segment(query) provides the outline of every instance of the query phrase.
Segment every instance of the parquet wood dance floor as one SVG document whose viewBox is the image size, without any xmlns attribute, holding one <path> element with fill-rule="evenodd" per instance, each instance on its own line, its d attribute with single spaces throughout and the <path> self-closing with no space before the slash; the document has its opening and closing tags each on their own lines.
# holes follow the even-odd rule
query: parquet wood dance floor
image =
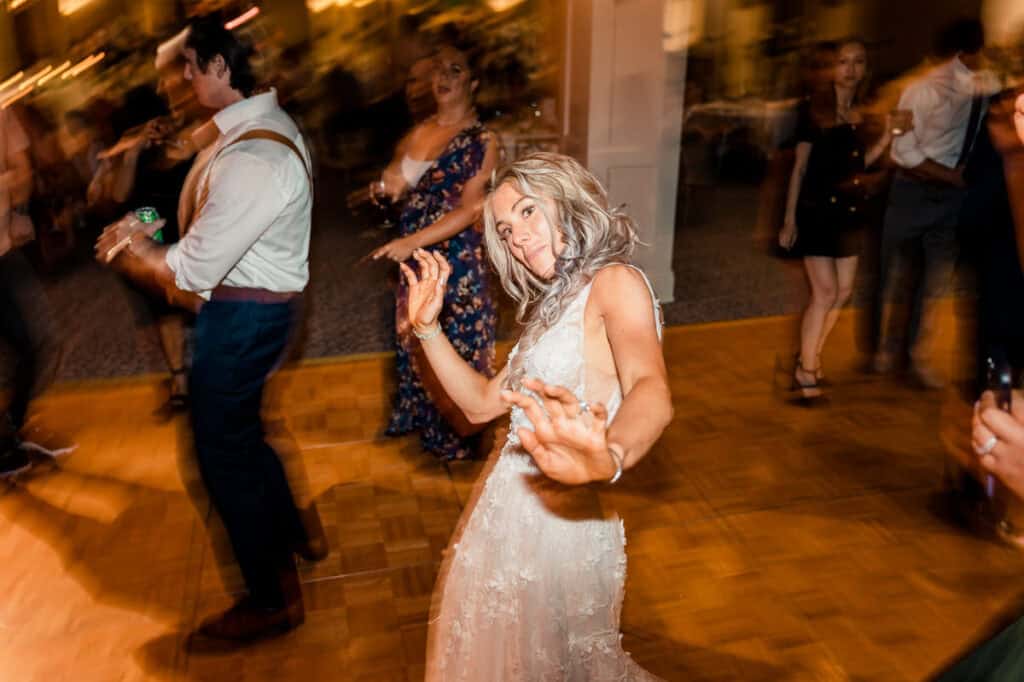
<svg viewBox="0 0 1024 682">
<path fill-rule="evenodd" d="M 791 344 L 792 319 L 768 319 L 667 330 L 665 345 L 676 407 L 675 421 L 647 460 L 601 497 L 626 520 L 630 572 L 623 618 L 624 645 L 640 663 L 669 680 L 918 680 L 953 654 L 1017 592 L 1023 563 L 1019 553 L 954 526 L 935 509 L 944 459 L 938 431 L 943 398 L 854 371 L 852 318 L 844 316 L 824 360 L 836 385 L 830 407 L 810 411 L 783 404 L 773 390 L 773 363 Z M 235 650 L 190 650 L 182 643 L 201 617 L 226 606 L 240 579 L 204 526 L 206 505 L 188 463 L 185 419 L 164 420 L 153 413 L 166 395 L 158 378 L 57 387 L 40 402 L 40 420 L 74 437 L 80 448 L 56 469 L 40 467 L 0 494 L 0 682 L 184 680 L 420 680 L 422 675 L 427 613 L 438 561 L 482 464 L 441 464 L 420 452 L 415 439 L 381 439 L 392 378 L 387 356 L 321 362 L 287 370 L 277 380 L 279 412 L 298 440 L 306 475 L 296 494 L 318 501 L 332 548 L 328 560 L 302 569 L 308 622 L 284 637 Z M 953 335 L 946 333 L 939 357 L 948 357 Z"/>
</svg>

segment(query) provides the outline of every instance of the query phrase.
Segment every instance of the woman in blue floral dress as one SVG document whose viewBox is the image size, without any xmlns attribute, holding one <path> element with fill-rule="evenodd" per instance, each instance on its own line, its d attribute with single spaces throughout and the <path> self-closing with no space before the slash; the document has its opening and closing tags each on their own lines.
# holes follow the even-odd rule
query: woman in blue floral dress
<svg viewBox="0 0 1024 682">
<path fill-rule="evenodd" d="M 478 121 L 472 97 L 477 87 L 467 51 L 448 45 L 438 51 L 433 87 L 438 113 L 414 128 L 400 144 L 392 161 L 379 180 L 371 185 L 371 196 L 385 196 L 394 201 L 405 196 L 405 206 L 400 219 L 401 235 L 373 252 L 372 259 L 387 258 L 398 263 L 408 261 L 417 247 L 444 253 L 453 271 L 446 289 L 440 327 L 458 353 L 478 371 L 491 377 L 493 369 L 496 311 L 489 290 L 487 260 L 478 223 L 486 184 L 497 162 L 497 139 Z M 426 363 L 419 360 L 420 342 L 407 322 L 407 283 L 400 277 L 396 295 L 396 360 L 398 389 L 386 434 L 394 437 L 418 430 L 423 448 L 442 459 L 462 459 L 476 455 L 470 425 L 443 392 Z"/>
</svg>

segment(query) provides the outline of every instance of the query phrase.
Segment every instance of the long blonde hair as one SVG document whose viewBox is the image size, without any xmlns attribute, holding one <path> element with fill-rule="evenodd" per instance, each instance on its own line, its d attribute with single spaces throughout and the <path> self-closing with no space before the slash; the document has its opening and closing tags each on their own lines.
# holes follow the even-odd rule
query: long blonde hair
<svg viewBox="0 0 1024 682">
<path fill-rule="evenodd" d="M 525 327 L 520 343 L 529 345 L 558 320 L 567 306 L 601 268 L 614 263 L 629 263 L 639 241 L 635 222 L 618 207 L 610 208 L 606 192 L 596 177 L 572 157 L 554 153 L 538 152 L 523 157 L 495 171 L 484 204 L 484 238 L 489 257 L 504 289 L 517 304 L 517 321 Z M 547 280 L 538 277 L 510 253 L 507 242 L 498 235 L 492 203 L 495 191 L 506 183 L 512 183 L 520 193 L 533 199 L 545 215 L 552 230 L 551 243 L 555 243 L 554 229 L 561 235 L 564 249 L 556 258 L 553 276 Z M 516 386 L 521 378 L 521 362 L 513 361 L 509 375 L 509 385 Z M 553 202 L 558 215 L 548 215 L 545 199 Z"/>
</svg>

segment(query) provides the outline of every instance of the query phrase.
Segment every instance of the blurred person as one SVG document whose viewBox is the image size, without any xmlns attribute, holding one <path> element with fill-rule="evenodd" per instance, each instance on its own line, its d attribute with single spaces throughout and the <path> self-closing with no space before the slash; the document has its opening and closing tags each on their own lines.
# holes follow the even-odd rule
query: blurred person
<svg viewBox="0 0 1024 682">
<path fill-rule="evenodd" d="M 311 60 L 308 44 L 299 44 L 283 49 L 278 56 L 275 65 L 275 81 L 280 105 L 295 119 L 301 118 L 306 112 L 305 108 L 308 104 L 308 91 L 314 76 L 309 67 Z"/>
<path fill-rule="evenodd" d="M 179 225 L 189 225 L 180 241 L 167 247 L 149 237 L 162 223 L 142 227 L 131 215 L 106 229 L 96 245 L 97 258 L 104 262 L 118 245 L 127 246 L 110 264 L 127 274 L 166 293 L 171 299 L 198 312 L 189 381 L 194 442 L 200 473 L 229 537 L 248 593 L 226 612 L 204 620 L 196 634 L 216 639 L 249 640 L 289 630 L 304 622 L 304 609 L 293 553 L 316 560 L 327 555 L 324 537 L 311 537 L 296 505 L 279 455 L 267 441 L 260 413 L 266 381 L 282 359 L 296 320 L 301 294 L 307 284 L 312 205 L 312 181 L 309 156 L 297 127 L 277 103 L 274 90 L 258 94 L 250 60 L 251 48 L 226 29 L 216 15 L 193 22 L 185 41 L 184 78 L 190 82 L 199 103 L 217 113 L 195 135 L 201 149 L 181 195 Z"/>
<path fill-rule="evenodd" d="M 440 326 L 457 351 L 481 373 L 492 374 L 497 311 L 490 295 L 482 232 L 477 227 L 486 184 L 497 162 L 497 137 L 480 123 L 472 97 L 480 85 L 467 49 L 446 44 L 437 52 L 432 84 L 437 113 L 412 129 L 399 145 L 393 160 L 378 181 L 371 184 L 371 196 L 405 204 L 399 220 L 401 236 L 373 251 L 370 258 L 403 262 L 409 260 L 416 249 L 429 248 L 445 255 L 451 267 Z M 396 292 L 396 361 L 398 388 L 387 430 L 389 437 L 418 431 L 423 448 L 442 459 L 463 459 L 476 456 L 475 430 L 448 398 L 419 356 L 419 346 L 406 317 L 408 288 L 400 278 Z"/>
<path fill-rule="evenodd" d="M 1018 255 L 1022 264 L 1024 264 L 1024 153 L 1005 153 L 1009 151 L 1019 151 L 1024 143 L 1024 92 L 1015 99 L 1013 117 L 1014 127 L 1012 132 L 1008 129 L 993 129 L 993 135 L 996 145 L 1003 154 L 1008 189 L 1017 238 Z"/>
<path fill-rule="evenodd" d="M 34 450 L 55 456 L 73 449 L 71 444 L 55 445 L 40 437 L 47 435 L 40 425 L 27 423 L 30 400 L 48 384 L 57 368 L 56 361 L 59 356 L 45 294 L 35 273 L 21 249 L 35 238 L 35 230 L 28 212 L 33 183 L 33 171 L 29 154 L 30 141 L 11 107 L 0 109 L 0 333 L 15 352 L 15 369 L 10 399 L 0 420 L 0 477 L 16 474 L 29 468 L 28 450 Z"/>
<path fill-rule="evenodd" d="M 29 140 L 29 152 L 32 165 L 32 195 L 28 206 L 35 228 L 36 243 L 44 268 L 53 269 L 71 255 L 75 241 L 75 231 L 84 221 L 86 184 L 75 165 L 66 155 L 61 130 L 49 112 L 33 104 L 26 104 L 15 109 Z"/>
<path fill-rule="evenodd" d="M 88 185 L 99 166 L 99 160 L 98 156 L 103 147 L 103 142 L 94 128 L 87 112 L 80 109 L 74 109 L 64 114 L 64 124 L 60 132 L 60 144 L 65 158 L 78 175 L 79 182 L 84 186 Z"/>
<path fill-rule="evenodd" d="M 419 125 L 436 113 L 437 103 L 433 94 L 433 78 L 435 67 L 435 57 L 427 55 L 416 59 L 410 66 L 404 86 L 404 99 L 412 124 Z"/>
<path fill-rule="evenodd" d="M 999 409 L 994 393 L 986 391 L 976 403 L 970 425 L 970 442 L 973 459 L 965 465 L 979 477 L 987 475 L 996 477 L 1002 487 L 1018 500 L 1024 500 L 1024 393 L 1013 390 L 1009 412 Z M 1024 676 L 1024 618 L 1020 615 L 1024 608 L 1019 597 L 987 624 L 983 630 L 947 664 L 927 679 L 937 682 L 965 682 L 973 680 L 1014 681 Z M 1010 192 L 1010 203 L 1016 205 L 1023 185 L 1015 183 L 1015 175 L 1023 158 L 1021 153 L 1024 143 L 1024 95 L 1018 90 L 1004 93 L 993 99 L 987 129 L 989 141 L 1004 160 Z M 1020 547 L 1024 540 L 1020 535 L 1005 538 Z M 1000 200 L 997 215 L 1004 209 Z M 1023 252 L 1017 268 L 1024 262 Z"/>
<path fill-rule="evenodd" d="M 870 215 L 867 205 L 870 195 L 866 171 L 881 158 L 892 140 L 892 125 L 887 121 L 880 135 L 867 123 L 863 109 L 867 70 L 867 51 L 861 40 L 852 39 L 815 50 L 822 61 L 827 53 L 832 55 L 831 78 L 799 106 L 796 136 L 795 161 L 790 180 L 783 228 L 779 235 L 780 245 L 786 249 L 796 248 L 802 256 L 810 290 L 810 299 L 802 317 L 799 350 L 794 368 L 793 387 L 802 399 L 812 401 L 823 396 L 819 382 L 824 378 L 820 358 L 826 340 L 853 291 L 864 230 Z"/>
<path fill-rule="evenodd" d="M 440 330 L 445 284 L 453 269 L 444 254 L 416 249 L 417 275 L 405 262 L 400 267 L 409 287 L 407 320 L 423 343 L 424 355 L 451 396 L 473 421 L 483 423 L 511 412 L 511 425 L 504 448 L 495 453 L 449 547 L 435 593 L 428 636 L 427 680 L 655 680 L 622 651 L 619 623 L 626 568 L 624 528 L 619 517 L 604 515 L 593 482 L 614 483 L 645 456 L 671 420 L 672 403 L 660 341 L 660 308 L 646 275 L 629 263 L 638 240 L 634 221 L 618 209 L 609 207 L 606 193 L 595 177 L 569 156 L 535 152 L 498 171 L 484 205 L 488 254 L 507 291 L 516 302 L 524 330 L 506 365 L 493 379 L 466 361 Z"/>
<path fill-rule="evenodd" d="M 1021 266 L 1017 233 L 1011 205 L 1011 193 L 1024 191 L 1024 187 L 1014 187 L 1009 184 L 1007 171 L 1024 151 L 1014 132 L 1014 104 L 1024 89 L 1012 88 L 996 95 L 992 98 L 964 173 L 967 191 L 960 217 L 960 226 L 966 259 L 973 267 L 977 283 L 977 323 L 975 329 L 974 380 L 970 393 L 972 401 L 986 385 L 990 360 L 999 367 L 1006 363 L 1018 370 L 1024 369 L 1024 307 L 1021 302 L 1021 294 L 1024 290 L 1024 271 Z"/>
<path fill-rule="evenodd" d="M 882 374 L 890 371 L 898 360 L 907 364 L 910 379 L 923 388 L 941 388 L 944 379 L 928 365 L 928 343 L 934 323 L 936 299 L 947 290 L 959 250 L 955 228 L 965 195 L 964 166 L 975 140 L 985 108 L 985 97 L 994 90 L 982 67 L 983 29 L 979 21 L 964 19 L 946 28 L 940 40 L 940 53 L 946 59 L 908 86 L 899 99 L 899 109 L 910 113 L 915 128 L 892 144 L 891 157 L 897 166 L 883 223 L 877 287 L 873 298 L 870 323 L 870 349 L 874 354 L 872 369 Z M 908 247 L 923 254 L 922 270 L 914 279 L 912 296 L 901 348 L 897 348 L 885 310 L 893 276 Z"/>
<path fill-rule="evenodd" d="M 169 111 L 168 104 L 150 84 L 144 84 L 133 88 L 125 93 L 120 105 L 111 112 L 111 129 L 114 133 L 114 141 L 97 155 L 98 165 L 90 180 L 87 194 L 90 207 L 108 215 L 112 219 L 121 212 L 122 204 L 128 193 L 123 187 L 132 175 L 119 173 L 128 151 L 144 143 L 149 144 L 146 133 L 146 125 L 155 119 L 168 117 Z"/>
<path fill-rule="evenodd" d="M 102 196 L 117 206 L 131 208 L 152 207 L 166 220 L 160 232 L 162 243 L 169 245 L 179 242 L 180 234 L 177 212 L 180 195 L 196 154 L 192 134 L 208 117 L 208 111 L 198 103 L 189 84 L 183 77 L 185 62 L 183 51 L 186 33 L 182 32 L 158 47 L 155 63 L 158 75 L 158 90 L 167 101 L 167 111 L 128 131 L 115 146 L 103 153 L 103 167 L 94 180 L 94 201 Z M 185 346 L 185 329 L 191 316 L 179 307 L 170 304 L 164 297 L 144 290 L 136 303 L 140 325 L 155 326 L 170 376 L 170 387 L 167 407 L 172 411 L 183 410 L 187 405 L 188 388 Z"/>
</svg>

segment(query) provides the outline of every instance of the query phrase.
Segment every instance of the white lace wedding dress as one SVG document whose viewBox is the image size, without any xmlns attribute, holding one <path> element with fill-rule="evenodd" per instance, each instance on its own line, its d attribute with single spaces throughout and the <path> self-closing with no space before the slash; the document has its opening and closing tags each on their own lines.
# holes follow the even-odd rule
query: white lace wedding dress
<svg viewBox="0 0 1024 682">
<path fill-rule="evenodd" d="M 626 572 L 625 538 L 622 522 L 615 516 L 606 518 L 591 486 L 566 487 L 545 477 L 520 445 L 515 429 L 531 425 L 521 409 L 512 410 L 509 436 L 499 455 L 493 457 L 447 553 L 435 593 L 428 640 L 427 681 L 506 682 L 587 682 L 650 681 L 658 679 L 641 669 L 621 648 L 619 624 Z M 572 389 L 578 398 L 604 401 L 612 417 L 622 402 L 617 380 L 603 398 L 588 394 L 583 341 L 583 316 L 590 289 L 588 284 L 568 307 L 558 322 L 543 334 L 531 348 L 515 348 L 512 353 L 524 353 L 525 375 Z"/>
</svg>

